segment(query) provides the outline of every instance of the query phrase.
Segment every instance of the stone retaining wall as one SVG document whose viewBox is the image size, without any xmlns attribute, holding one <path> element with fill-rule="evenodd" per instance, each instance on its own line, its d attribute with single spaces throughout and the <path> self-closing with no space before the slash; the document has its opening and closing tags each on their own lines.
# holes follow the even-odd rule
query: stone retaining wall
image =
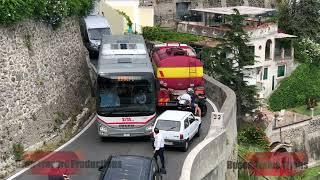
<svg viewBox="0 0 320 180">
<path fill-rule="evenodd" d="M 316 118 L 314 119 L 298 123 L 288 126 L 281 128 L 281 135 L 280 132 L 280 128 L 273 129 L 273 130 L 268 133 L 268 137 L 270 138 L 271 142 L 280 142 L 287 143 L 293 145 L 292 150 L 293 151 L 305 151 L 308 157 L 308 162 L 311 166 L 320 164 L 320 134 L 319 130 L 320 126 L 320 118 Z"/>
<path fill-rule="evenodd" d="M 86 59 L 88 54 L 82 42 L 79 26 L 77 19 L 70 18 L 65 20 L 61 28 L 55 31 L 43 23 L 31 21 L 27 21 L 8 27 L 0 27 L 0 104 L 0 172 L 3 164 L 12 154 L 12 144 L 22 143 L 26 148 L 37 143 L 47 138 L 52 134 L 59 130 L 61 125 L 71 116 L 76 116 L 75 114 L 81 112 L 86 103 L 86 99 L 90 96 L 90 81 Z"/>
<path fill-rule="evenodd" d="M 236 110 L 236 97 L 233 91 L 219 82 L 208 76 L 204 76 L 207 82 L 206 93 L 208 98 L 214 101 L 219 109 L 219 112 L 224 113 L 224 116 L 220 126 L 216 125 L 220 123 L 212 120 L 210 129 L 206 138 L 193 149 L 188 155 L 184 162 L 181 175 L 179 180 L 222 180 L 227 179 L 234 180 L 238 179 L 238 174 L 237 170 L 227 169 L 227 161 L 237 161 L 237 153 L 236 149 L 237 139 Z"/>
</svg>

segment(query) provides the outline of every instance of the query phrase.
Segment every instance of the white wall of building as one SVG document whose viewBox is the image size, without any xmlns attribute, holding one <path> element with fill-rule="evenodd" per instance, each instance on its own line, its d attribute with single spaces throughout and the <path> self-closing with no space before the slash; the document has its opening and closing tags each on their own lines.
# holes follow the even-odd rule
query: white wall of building
<svg viewBox="0 0 320 180">
<path fill-rule="evenodd" d="M 288 59 L 286 61 L 282 61 L 278 58 L 275 58 L 275 47 L 276 41 L 277 27 L 273 33 L 266 34 L 259 38 L 251 38 L 250 43 L 249 41 L 250 46 L 254 46 L 255 52 L 255 59 L 256 63 L 252 66 L 248 66 L 246 72 L 251 78 L 245 79 L 249 85 L 256 85 L 261 90 L 259 94 L 261 98 L 267 98 L 277 86 L 278 84 L 283 78 L 288 76 L 294 68 L 294 58 Z M 266 45 L 268 40 L 271 40 L 270 51 L 270 59 L 266 60 L 265 56 L 266 52 Z M 285 76 L 281 77 L 278 77 L 278 67 L 285 65 Z M 263 74 L 267 71 L 266 75 Z"/>
<path fill-rule="evenodd" d="M 104 0 L 105 4 L 106 3 L 114 9 L 116 9 L 125 12 L 130 18 L 133 23 L 133 30 L 138 32 L 139 33 L 143 32 L 142 31 L 142 27 L 147 26 L 153 26 L 154 24 L 154 8 L 151 6 L 139 6 L 140 4 L 139 0 Z M 127 29 L 126 21 L 124 21 L 124 25 Z"/>
</svg>

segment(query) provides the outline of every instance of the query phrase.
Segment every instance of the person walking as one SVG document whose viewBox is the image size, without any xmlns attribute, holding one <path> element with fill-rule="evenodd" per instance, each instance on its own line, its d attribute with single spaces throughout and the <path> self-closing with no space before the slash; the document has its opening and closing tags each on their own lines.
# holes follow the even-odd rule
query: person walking
<svg viewBox="0 0 320 180">
<path fill-rule="evenodd" d="M 155 134 L 154 139 L 154 156 L 153 156 L 157 162 L 157 158 L 159 155 L 162 166 L 161 171 L 164 174 L 166 174 L 164 158 L 164 139 L 161 133 L 159 133 L 159 129 L 157 128 L 155 128 L 154 131 Z"/>
</svg>

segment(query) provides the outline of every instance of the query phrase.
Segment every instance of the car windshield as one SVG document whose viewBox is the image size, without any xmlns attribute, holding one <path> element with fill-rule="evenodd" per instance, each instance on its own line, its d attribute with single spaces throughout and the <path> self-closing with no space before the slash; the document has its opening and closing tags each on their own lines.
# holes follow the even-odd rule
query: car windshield
<svg viewBox="0 0 320 180">
<path fill-rule="evenodd" d="M 130 157 L 125 157 L 123 158 L 116 158 L 112 159 L 104 177 L 103 180 L 126 180 L 124 179 L 131 180 L 144 180 L 148 178 L 150 171 L 150 161 L 146 160 L 142 158 Z"/>
<path fill-rule="evenodd" d="M 110 35 L 110 29 L 108 28 L 97 28 L 93 29 L 89 29 L 88 32 L 89 36 L 91 40 L 101 40 L 103 35 Z"/>
<path fill-rule="evenodd" d="M 179 121 L 165 120 L 159 120 L 156 125 L 155 127 L 159 129 L 160 130 L 168 131 L 172 131 L 179 132 L 180 128 L 180 123 Z"/>
</svg>

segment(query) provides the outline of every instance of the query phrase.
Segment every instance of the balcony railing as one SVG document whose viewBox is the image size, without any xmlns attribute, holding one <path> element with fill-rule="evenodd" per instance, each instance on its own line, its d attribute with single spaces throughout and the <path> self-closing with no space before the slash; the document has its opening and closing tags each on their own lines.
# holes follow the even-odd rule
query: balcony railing
<svg viewBox="0 0 320 180">
<path fill-rule="evenodd" d="M 151 0 L 139 0 L 139 6 L 144 7 L 153 6 L 153 1 Z"/>
<path fill-rule="evenodd" d="M 195 35 L 199 35 L 211 37 L 222 37 L 226 31 L 230 30 L 229 29 L 227 25 L 207 26 L 206 26 L 204 22 L 191 22 L 183 21 L 178 23 L 178 30 L 179 32 L 195 34 Z M 247 31 L 250 38 L 255 38 L 264 37 L 268 35 L 273 33 L 277 33 L 277 28 L 278 30 L 277 24 L 273 23 L 265 23 L 258 26 L 245 26 L 244 30 Z"/>
<path fill-rule="evenodd" d="M 282 49 L 276 48 L 275 51 L 274 57 L 275 61 L 286 61 L 293 60 L 293 57 L 292 52 L 290 48 L 288 49 Z"/>
<path fill-rule="evenodd" d="M 227 28 L 217 27 L 213 27 L 205 26 L 203 22 L 189 22 L 183 21 L 178 24 L 178 32 L 188 33 L 198 35 L 212 37 L 219 38 L 217 37 L 222 37 L 227 30 L 228 30 Z"/>
</svg>

